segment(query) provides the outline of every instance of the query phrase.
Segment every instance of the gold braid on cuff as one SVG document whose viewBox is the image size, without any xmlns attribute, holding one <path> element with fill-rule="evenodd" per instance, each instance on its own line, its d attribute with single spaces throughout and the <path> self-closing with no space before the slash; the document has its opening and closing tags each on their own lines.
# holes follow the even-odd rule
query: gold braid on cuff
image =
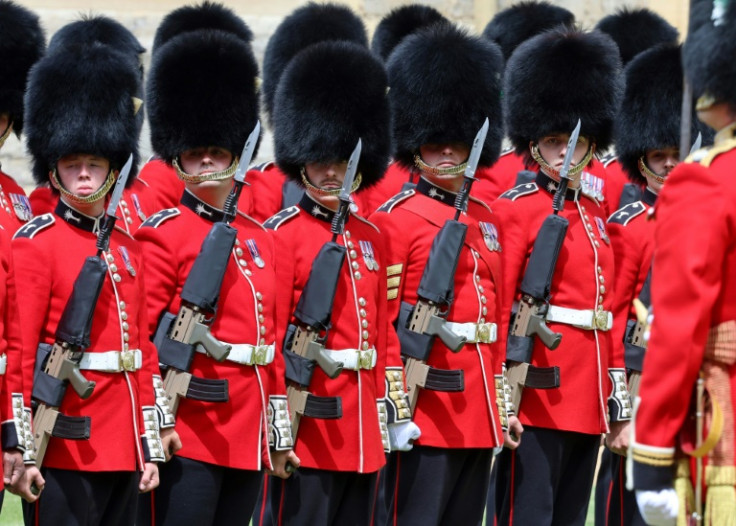
<svg viewBox="0 0 736 526">
<path fill-rule="evenodd" d="M 446 168 L 436 168 L 428 165 L 422 160 L 419 154 L 414 155 L 414 165 L 425 174 L 438 176 L 449 175 L 458 175 L 463 174 L 468 163 L 465 162 L 455 166 Z"/>
<path fill-rule="evenodd" d="M 300 170 L 301 181 L 305 188 L 315 195 L 324 196 L 330 196 L 335 197 L 339 195 L 342 189 L 326 190 L 321 189 L 310 183 L 307 177 L 305 168 L 303 166 Z M 355 178 L 351 190 L 351 194 L 357 191 L 362 182 L 362 176 L 359 172 Z"/>
<path fill-rule="evenodd" d="M 638 167 L 640 171 L 644 173 L 644 175 L 653 178 L 657 183 L 661 184 L 665 184 L 665 177 L 659 175 L 654 172 L 647 166 L 643 156 L 638 159 Z"/>
<path fill-rule="evenodd" d="M 0 147 L 1 149 L 7 139 L 10 135 L 12 131 L 13 125 L 12 121 L 8 126 L 4 133 L 0 137 Z"/>
<path fill-rule="evenodd" d="M 194 175 L 186 173 L 180 166 L 177 158 L 174 159 L 172 163 L 179 178 L 185 182 L 190 183 L 201 183 L 207 181 L 215 181 L 224 180 L 233 177 L 239 162 L 239 158 L 235 157 L 233 161 L 229 167 L 222 171 L 209 173 L 202 175 Z"/>
<path fill-rule="evenodd" d="M 556 178 L 560 177 L 559 171 L 550 166 L 544 159 L 539 152 L 537 144 L 534 144 L 531 149 L 531 154 L 534 160 L 539 164 L 541 168 L 548 176 Z M 580 162 L 569 168 L 568 174 L 568 178 L 571 178 L 581 173 L 591 160 L 593 156 L 593 148 L 589 147 L 584 157 Z"/>
<path fill-rule="evenodd" d="M 114 173 L 111 169 L 104 183 L 93 193 L 87 196 L 80 196 L 68 191 L 62 184 L 58 177 L 57 170 L 55 169 L 51 171 L 50 176 L 52 184 L 59 192 L 71 202 L 81 204 L 86 204 L 95 202 L 104 197 L 112 187 L 114 185 L 116 178 Z"/>
</svg>

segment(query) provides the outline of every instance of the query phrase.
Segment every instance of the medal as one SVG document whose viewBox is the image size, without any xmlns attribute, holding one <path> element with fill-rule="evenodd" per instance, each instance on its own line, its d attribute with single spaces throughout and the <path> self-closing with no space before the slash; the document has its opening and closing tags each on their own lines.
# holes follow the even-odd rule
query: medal
<svg viewBox="0 0 736 526">
<path fill-rule="evenodd" d="M 146 216 L 143 211 L 138 198 L 137 194 L 132 194 L 132 199 L 138 216 L 141 221 L 145 221 L 146 220 Z"/>
<path fill-rule="evenodd" d="M 607 244 L 610 244 L 610 240 L 608 236 L 607 235 L 605 228 L 605 224 L 602 218 L 598 217 L 595 217 L 596 222 L 598 229 L 600 238 Z"/>
<path fill-rule="evenodd" d="M 368 270 L 375 271 L 379 270 L 379 266 L 375 258 L 374 250 L 371 241 L 359 241 L 360 246 L 364 261 Z"/>
<path fill-rule="evenodd" d="M 485 243 L 487 247 L 490 251 L 494 251 L 501 252 L 501 247 L 500 243 L 498 240 L 498 231 L 495 225 L 491 223 L 485 222 L 479 222 L 479 224 Z"/>
<path fill-rule="evenodd" d="M 21 194 L 11 193 L 9 195 L 13 205 L 14 210 L 17 216 L 20 221 L 25 222 L 29 221 L 32 217 L 32 212 L 30 202 L 27 196 Z"/>
<path fill-rule="evenodd" d="M 120 246 L 118 250 L 124 262 L 125 266 L 127 270 L 132 277 L 136 276 L 136 271 L 133 266 L 128 252 L 126 247 Z"/>
<path fill-rule="evenodd" d="M 254 239 L 247 239 L 246 242 L 247 247 L 257 267 L 261 268 L 265 268 L 265 263 L 260 254 L 258 248 Z"/>
<path fill-rule="evenodd" d="M 583 193 L 594 198 L 599 201 L 603 201 L 604 197 L 602 192 L 604 185 L 604 180 L 587 172 L 583 172 L 581 175 L 581 189 Z"/>
</svg>

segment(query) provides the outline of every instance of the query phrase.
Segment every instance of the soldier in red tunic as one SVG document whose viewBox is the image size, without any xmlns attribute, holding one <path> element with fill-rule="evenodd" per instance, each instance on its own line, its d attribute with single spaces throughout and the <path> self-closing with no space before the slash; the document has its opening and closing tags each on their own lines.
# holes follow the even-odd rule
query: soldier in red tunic
<svg viewBox="0 0 736 526">
<path fill-rule="evenodd" d="M 0 77 L 4 85 L 0 88 L 0 149 L 13 131 L 19 139 L 23 128 L 24 121 L 23 100 L 29 68 L 43 55 L 45 48 L 45 37 L 36 14 L 8 0 L 0 0 Z M 0 224 L 11 234 L 32 217 L 30 203 L 24 191 L 11 176 L 3 172 L 0 167 Z"/>
<path fill-rule="evenodd" d="M 214 399 L 189 397 L 181 399 L 174 425 L 183 442 L 183 448 L 161 469 L 161 485 L 153 497 L 153 518 L 156 524 L 233 524 L 252 514 L 265 469 L 278 476 L 286 476 L 285 463 L 300 464 L 292 451 L 283 375 L 284 364 L 277 337 L 278 322 L 284 316 L 277 312 L 276 260 L 272 239 L 265 229 L 250 217 L 238 212 L 230 224 L 237 231 L 235 243 L 227 262 L 214 320 L 208 329 L 214 338 L 233 346 L 225 361 L 217 361 L 198 345 L 188 372 L 195 377 L 227 384 L 227 395 Z M 149 217 L 135 235 L 141 243 L 149 273 L 148 290 L 149 334 L 169 330 L 166 315 L 176 316 L 184 302 L 182 292 L 193 265 L 214 223 L 225 221 L 225 202 L 232 188 L 234 171 L 242 160 L 237 157 L 258 119 L 257 66 L 251 47 L 233 33 L 205 28 L 178 34 L 159 47 L 155 53 L 147 89 L 153 148 L 184 182 L 185 189 L 177 207 L 164 209 Z M 211 97 L 201 97 L 209 90 L 215 90 Z M 247 26 L 239 19 L 232 24 Z"/>
<path fill-rule="evenodd" d="M 341 398 L 341 418 L 301 417 L 295 447 L 303 466 L 288 480 L 273 479 L 270 490 L 274 521 L 278 524 L 371 524 L 374 519 L 378 473 L 385 463 L 384 450 L 411 447 L 410 438 L 419 432 L 410 420 L 403 390 L 403 372 L 395 332 L 386 313 L 385 240 L 373 224 L 350 212 L 342 232 L 333 239 L 346 249 L 346 259 L 339 271 L 324 354 L 344 365 L 342 372 L 333 380 L 316 366 L 307 390 L 315 396 Z M 350 155 L 359 139 L 363 142 L 353 190 L 372 186 L 382 177 L 389 158 L 389 114 L 386 73 L 382 65 L 366 48 L 350 42 L 323 42 L 311 45 L 295 56 L 282 74 L 273 107 L 276 162 L 282 172 L 307 189 L 298 204 L 281 211 L 264 224 L 273 230 L 278 256 L 277 274 L 282 288 L 280 302 L 291 315 L 296 309 L 310 274 L 324 270 L 312 265 L 319 251 L 333 236 L 331 225 Z M 288 322 L 299 323 L 294 317 L 279 324 L 280 341 L 286 334 Z"/>
<path fill-rule="evenodd" d="M 632 301 L 641 296 L 648 303 L 649 292 L 642 289 L 651 285 L 649 276 L 654 250 L 654 221 L 650 221 L 650 213 L 668 175 L 679 162 L 679 149 L 682 96 L 681 81 L 683 74 L 681 64 L 681 48 L 675 44 L 664 44 L 640 53 L 626 68 L 626 87 L 621 107 L 616 119 L 615 136 L 618 159 L 632 183 L 645 188 L 640 199 L 624 206 L 612 214 L 606 223 L 614 252 L 616 271 L 614 282 L 613 310 L 614 316 L 613 339 L 615 352 L 624 354 L 631 396 L 635 396 L 644 357 L 643 343 L 632 331 L 637 320 Z M 596 523 L 601 524 L 643 524 L 632 492 L 625 490 L 624 462 L 622 458 L 609 450 L 604 450 L 596 488 Z M 693 112 L 691 135 L 693 139 L 701 131 L 707 144 L 712 140 L 712 135 L 705 126 L 701 125 Z M 655 69 L 659 73 L 653 78 L 651 74 Z"/>
<path fill-rule="evenodd" d="M 502 334 L 500 310 L 501 281 L 499 224 L 490 209 L 471 195 L 471 199 L 458 220 L 467 225 L 467 236 L 459 251 L 451 305 L 442 324 L 456 335 L 464 335 L 467 342 L 454 353 L 437 337 L 432 343 L 426 363 L 433 374 L 418 393 L 413 418 L 423 433 L 411 451 L 396 453 L 389 472 L 387 496 L 392 497 L 388 520 L 393 524 L 479 523 L 482 519 L 493 449 L 503 445 L 506 416 L 501 378 L 503 359 L 497 335 Z M 489 167 L 499 156 L 502 134 L 500 91 L 501 53 L 497 46 L 446 23 L 414 33 L 401 41 L 388 60 L 396 160 L 402 170 L 415 170 L 421 175 L 415 189 L 404 190 L 385 203 L 371 218 L 385 234 L 389 247 L 387 262 L 389 317 L 396 322 L 405 358 L 410 356 L 409 312 L 419 300 L 418 289 L 436 236 L 447 220 L 455 217 L 454 201 L 463 183 L 463 175 L 474 138 L 487 117 L 491 124 L 480 154 L 479 167 Z"/>
<path fill-rule="evenodd" d="M 736 350 L 734 335 L 736 324 L 736 283 L 734 271 L 736 267 L 736 191 L 733 184 L 733 172 L 736 161 L 736 72 L 732 58 L 736 50 L 736 5 L 730 2 L 725 14 L 714 11 L 716 22 L 700 25 L 688 38 L 683 49 L 683 66 L 694 93 L 699 120 L 717 131 L 713 147 L 696 152 L 671 172 L 656 204 L 654 240 L 655 252 L 652 274 L 652 309 L 654 316 L 644 362 L 639 395 L 636 400 L 634 430 L 630 454 L 634 486 L 640 511 L 649 525 L 674 525 L 678 520 L 702 520 L 704 524 L 731 524 L 736 510 L 736 460 L 734 456 L 734 406 Z M 699 469 L 706 463 L 704 471 L 693 473 L 695 481 L 703 482 L 706 495 L 704 512 L 686 493 L 673 490 L 674 477 L 681 478 L 674 487 L 687 487 L 689 459 L 685 453 L 704 458 L 695 463 Z M 696 411 L 703 412 L 694 393 L 701 389 L 710 400 L 703 424 L 706 430 L 721 427 L 722 433 L 712 437 L 698 436 Z"/>
<path fill-rule="evenodd" d="M 107 46 L 96 44 L 87 46 L 72 46 L 45 56 L 31 71 L 26 101 L 26 135 L 37 184 L 49 183 L 62 195 L 54 212 L 38 216 L 15 233 L 12 246 L 16 267 L 19 312 L 24 344 L 24 385 L 31 386 L 56 338 L 56 331 L 85 258 L 96 254 L 97 233 L 105 210 L 105 198 L 125 160 L 138 149 L 134 104 L 131 98 L 139 76 L 120 53 Z M 119 227 L 112 230 L 108 249 L 102 251 L 107 270 L 91 323 L 90 341 L 78 366 L 84 376 L 96 384 L 92 395 L 83 400 L 73 389 L 65 390 L 59 412 L 70 417 L 90 417 L 89 439 L 73 440 L 52 436 L 41 467 L 47 484 L 35 506 L 26 508 L 28 524 L 84 523 L 89 524 L 134 524 L 138 491 L 147 492 L 158 486 L 158 462 L 164 461 L 164 447 L 160 438 L 153 376 L 157 373 L 157 352 L 148 339 L 142 256 L 137 243 Z"/>
<path fill-rule="evenodd" d="M 614 276 L 613 253 L 605 226 L 606 215 L 598 191 L 582 184 L 582 174 L 598 147 L 606 148 L 611 140 L 614 116 L 622 89 L 619 54 L 613 41 L 601 34 L 558 29 L 533 37 L 518 48 L 507 65 L 504 89 L 508 133 L 518 153 L 525 155 L 537 172 L 536 179 L 505 192 L 492 206 L 504 224 L 503 253 L 505 317 L 514 307 L 506 353 L 508 368 L 529 367 L 520 407 L 515 408 L 526 431 L 517 450 L 504 450 L 498 458 L 496 511 L 498 524 L 584 524 L 602 432 L 617 437 L 611 446 L 620 450 L 620 434 L 625 431 L 631 413 L 623 360 L 616 361 L 612 341 L 612 288 Z M 570 135 L 578 120 L 582 123 L 568 175 L 570 179 L 557 216 L 568 224 L 554 268 L 537 269 L 542 276 L 524 273 L 537 239 L 553 243 L 539 235 L 540 227 L 551 214 Z M 526 327 L 521 308 L 530 309 L 543 328 L 562 335 L 558 348 L 552 351 Z M 546 294 L 533 298 L 523 285 L 550 275 Z M 528 343 L 531 356 L 520 350 Z"/>
</svg>

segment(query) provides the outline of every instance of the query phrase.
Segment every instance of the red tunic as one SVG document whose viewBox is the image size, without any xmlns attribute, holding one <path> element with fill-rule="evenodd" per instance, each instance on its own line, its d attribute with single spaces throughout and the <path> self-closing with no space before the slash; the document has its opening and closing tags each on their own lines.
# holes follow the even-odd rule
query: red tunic
<svg viewBox="0 0 736 526">
<path fill-rule="evenodd" d="M 73 390 L 68 388 L 59 411 L 66 416 L 91 416 L 91 435 L 89 440 L 70 440 L 51 438 L 44 461 L 44 466 L 62 469 L 93 471 L 132 471 L 142 468 L 143 457 L 140 438 L 143 433 L 141 407 L 154 407 L 152 375 L 157 369 L 157 353 L 148 339 L 142 257 L 138 244 L 126 233 L 116 227 L 111 236 L 109 250 L 104 253 L 109 269 L 96 307 L 91 330 L 91 343 L 86 353 L 141 349 L 143 358 L 142 367 L 134 372 L 106 372 L 89 370 L 81 371 L 87 379 L 97 382 L 93 394 L 84 401 Z M 25 385 L 31 386 L 38 343 L 54 344 L 57 327 L 75 281 L 86 258 L 96 253 L 96 220 L 83 215 L 60 202 L 54 214 L 44 214 L 35 218 L 15 234 L 12 244 L 18 290 L 23 291 L 18 300 L 24 347 L 23 368 Z"/>
<path fill-rule="evenodd" d="M 184 190 L 184 183 L 178 177 L 173 167 L 162 160 L 157 158 L 151 158 L 140 170 L 138 177 L 147 184 L 152 196 L 149 200 L 153 206 L 152 210 L 156 211 L 177 206 Z"/>
<path fill-rule="evenodd" d="M 31 219 L 32 214 L 29 202 L 24 191 L 13 178 L 1 171 L 0 172 L 0 226 L 3 226 L 11 235 L 24 224 Z"/>
<path fill-rule="evenodd" d="M 451 352 L 438 337 L 434 343 L 427 363 L 434 368 L 463 371 L 465 387 L 461 392 L 436 391 L 424 389 L 419 393 L 413 419 L 423 432 L 417 443 L 421 445 L 446 448 L 490 448 L 502 444 L 503 438 L 496 402 L 494 374 L 500 374 L 503 360 L 500 343 L 467 343 L 458 354 Z M 389 246 L 389 292 L 389 316 L 392 321 L 397 319 L 401 302 L 417 303 L 417 291 L 434 239 L 446 220 L 454 217 L 454 194 L 433 186 L 421 178 L 416 189 L 403 192 L 380 208 L 371 218 L 384 233 Z M 505 329 L 501 326 L 499 288 L 501 277 L 499 253 L 487 246 L 480 224 L 492 225 L 498 233 L 498 217 L 479 201 L 470 200 L 467 214 L 461 214 L 460 220 L 469 226 L 455 275 L 453 303 L 447 317 L 449 322 L 466 323 L 492 322 L 499 324 L 498 335 L 505 335 Z"/>
<path fill-rule="evenodd" d="M 636 489 L 656 489 L 671 487 L 678 435 L 688 415 L 693 388 L 704 360 L 706 345 L 711 329 L 723 324 L 731 336 L 722 340 L 721 354 L 733 357 L 733 325 L 736 318 L 736 227 L 736 188 L 733 184 L 733 172 L 736 165 L 736 141 L 732 127 L 718 133 L 714 147 L 703 156 L 702 152 L 695 153 L 701 164 L 685 162 L 677 166 L 668 177 L 656 205 L 655 248 L 652 288 L 653 318 L 639 394 L 640 400 L 635 419 L 635 434 L 633 442 L 634 481 Z M 731 400 L 720 398 L 724 415 L 736 400 L 736 366 L 730 365 L 727 369 L 730 379 Z M 723 436 L 733 441 L 734 432 L 733 428 L 723 430 Z M 734 447 L 732 442 L 724 447 L 732 452 Z"/>
<path fill-rule="evenodd" d="M 561 344 L 552 352 L 536 337 L 531 364 L 538 367 L 560 367 L 560 387 L 556 389 L 525 389 L 519 417 L 523 425 L 592 434 L 607 432 L 607 399 L 612 392 L 607 369 L 624 369 L 623 361 L 615 362 L 612 351 L 612 331 L 587 330 L 556 322 L 547 322 L 552 331 L 562 333 Z M 610 313 L 613 302 L 614 256 L 605 229 L 606 214 L 603 206 L 580 191 L 569 190 L 560 215 L 570 220 L 551 286 L 551 305 L 578 310 L 596 309 L 600 306 Z M 535 183 L 522 184 L 503 194 L 493 205 L 494 212 L 500 217 L 505 228 L 503 253 L 505 312 L 511 312 L 511 301 L 519 299 L 519 289 L 533 245 L 543 221 L 552 211 L 552 180 L 540 172 Z"/>
<path fill-rule="evenodd" d="M 283 359 L 276 333 L 276 302 L 277 284 L 274 271 L 274 253 L 272 238 L 259 224 L 250 218 L 239 214 L 231 225 L 238 230 L 237 242 L 225 273 L 216 316 L 211 328 L 212 335 L 221 341 L 234 344 L 268 345 L 276 343 L 275 360 L 267 366 L 249 366 L 228 361 L 218 362 L 205 354 L 195 353 L 190 372 L 199 378 L 228 380 L 229 402 L 209 402 L 187 399 L 181 400 L 176 418 L 176 428 L 184 447 L 176 454 L 195 460 L 238 469 L 260 470 L 263 462 L 270 468 L 267 440 L 267 410 L 270 394 L 285 395 Z M 164 312 L 178 314 L 182 288 L 204 240 L 214 221 L 221 220 L 222 212 L 200 201 L 187 191 L 178 207 L 161 211 L 149 217 L 136 234 L 146 259 L 148 292 L 149 333 L 154 334 L 159 319 Z M 254 262 L 254 254 L 249 247 L 256 249 L 265 264 L 262 269 Z"/>
<path fill-rule="evenodd" d="M 356 215 L 349 215 L 344 234 L 337 237 L 337 243 L 348 247 L 346 262 L 339 277 L 332 313 L 332 326 L 324 346 L 329 350 L 368 349 L 373 348 L 378 352 L 375 368 L 356 371 L 344 369 L 337 378 L 331 379 L 316 366 L 309 390 L 315 396 L 341 396 L 343 417 L 339 419 L 301 418 L 295 449 L 303 467 L 330 470 L 369 473 L 378 471 L 385 463 L 376 402 L 385 396 L 385 366 L 401 366 L 395 333 L 386 314 L 386 266 L 384 240 L 375 226 Z M 305 194 L 299 204 L 286 209 L 266 222 L 265 226 L 272 229 L 278 253 L 277 276 L 283 289 L 278 300 L 287 312 L 293 313 L 309 276 L 313 261 L 324 244 L 332 239 L 330 228 L 332 212 L 318 204 Z M 368 270 L 365 259 L 369 243 L 379 266 L 378 270 Z M 279 341 L 284 337 L 287 326 L 280 323 Z"/>
</svg>

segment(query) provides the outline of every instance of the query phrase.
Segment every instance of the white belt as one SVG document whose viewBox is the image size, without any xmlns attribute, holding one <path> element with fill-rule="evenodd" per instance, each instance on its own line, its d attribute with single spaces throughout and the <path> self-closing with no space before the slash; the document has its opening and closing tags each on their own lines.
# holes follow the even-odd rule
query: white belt
<svg viewBox="0 0 736 526">
<path fill-rule="evenodd" d="M 333 350 L 325 349 L 325 352 L 332 360 L 343 363 L 343 369 L 347 369 L 357 371 L 361 369 L 369 370 L 375 367 L 377 359 L 377 351 L 373 348 L 365 350 L 352 349 L 338 350 Z"/>
<path fill-rule="evenodd" d="M 494 323 L 464 323 L 446 322 L 445 326 L 454 333 L 459 336 L 465 337 L 468 343 L 493 343 L 497 341 L 497 325 Z"/>
<path fill-rule="evenodd" d="M 226 360 L 243 365 L 267 365 L 273 362 L 275 355 L 275 344 L 265 345 L 260 345 L 256 346 L 249 344 L 226 344 L 231 346 L 231 350 L 226 359 Z M 205 349 L 200 345 L 196 345 L 196 351 L 206 355 Z"/>
<path fill-rule="evenodd" d="M 3 353 L 0 357 L 0 375 L 4 375 L 6 373 L 7 363 L 7 358 L 6 354 Z"/>
<path fill-rule="evenodd" d="M 142 368 L 142 352 L 136 348 L 135 350 L 121 351 L 93 352 L 85 352 L 79 364 L 79 368 L 85 370 L 93 370 L 105 372 L 118 372 L 127 371 L 132 372 Z"/>
<path fill-rule="evenodd" d="M 546 317 L 546 321 L 571 325 L 582 329 L 607 331 L 611 329 L 613 322 L 613 316 L 611 312 L 600 310 L 578 310 L 550 305 Z"/>
</svg>

